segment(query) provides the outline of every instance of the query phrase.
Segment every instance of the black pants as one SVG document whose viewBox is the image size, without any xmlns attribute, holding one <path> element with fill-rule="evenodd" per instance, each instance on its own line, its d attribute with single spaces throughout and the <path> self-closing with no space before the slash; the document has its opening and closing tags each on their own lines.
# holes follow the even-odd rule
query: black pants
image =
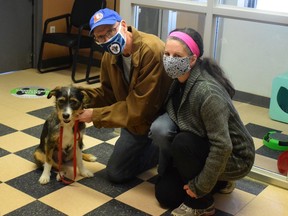
<svg viewBox="0 0 288 216">
<path fill-rule="evenodd" d="M 173 160 L 173 165 L 166 170 L 164 174 L 160 176 L 155 186 L 155 193 L 156 197 L 160 204 L 166 207 L 172 208 L 176 208 L 183 202 L 190 207 L 195 208 L 207 208 L 214 202 L 213 197 L 211 192 L 203 197 L 195 199 L 190 197 L 183 188 L 184 185 L 188 183 L 188 181 L 196 177 L 200 173 L 203 168 L 210 149 L 210 143 L 200 137 L 188 132 L 179 132 L 175 137 L 172 143 L 171 148 L 171 153 Z"/>
</svg>

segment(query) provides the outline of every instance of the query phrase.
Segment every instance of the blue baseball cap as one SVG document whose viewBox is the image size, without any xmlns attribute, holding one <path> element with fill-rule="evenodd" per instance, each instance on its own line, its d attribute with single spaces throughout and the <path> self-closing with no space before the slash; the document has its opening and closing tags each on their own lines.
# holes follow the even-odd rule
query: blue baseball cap
<svg viewBox="0 0 288 216">
<path fill-rule="evenodd" d="M 91 34 L 93 30 L 97 27 L 101 25 L 112 25 L 116 23 L 116 22 L 120 22 L 122 19 L 118 13 L 113 10 L 106 8 L 98 11 L 92 16 L 89 23 L 90 27 L 90 34 Z"/>
</svg>

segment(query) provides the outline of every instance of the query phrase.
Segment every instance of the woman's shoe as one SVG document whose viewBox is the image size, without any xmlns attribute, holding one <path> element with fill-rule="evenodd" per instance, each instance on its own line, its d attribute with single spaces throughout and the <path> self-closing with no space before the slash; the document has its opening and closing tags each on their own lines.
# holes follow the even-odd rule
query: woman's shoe
<svg viewBox="0 0 288 216">
<path fill-rule="evenodd" d="M 176 216 L 210 216 L 215 214 L 215 210 L 214 203 L 212 205 L 205 209 L 194 209 L 189 207 L 183 203 L 177 208 L 175 209 L 171 212 L 171 215 Z"/>
<path fill-rule="evenodd" d="M 223 188 L 219 190 L 219 193 L 224 194 L 228 194 L 230 193 L 235 189 L 236 185 L 235 181 L 227 181 L 227 185 Z"/>
</svg>

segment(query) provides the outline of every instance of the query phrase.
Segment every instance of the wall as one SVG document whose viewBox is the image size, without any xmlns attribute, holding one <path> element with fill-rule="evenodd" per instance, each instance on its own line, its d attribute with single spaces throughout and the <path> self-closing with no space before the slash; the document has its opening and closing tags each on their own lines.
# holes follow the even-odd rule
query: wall
<svg viewBox="0 0 288 216">
<path fill-rule="evenodd" d="M 60 0 L 62 1 L 56 0 L 43 0 L 43 19 L 42 17 L 43 22 L 43 26 L 44 28 L 44 23 L 46 19 L 52 17 L 60 15 L 67 13 L 70 13 L 74 1 L 72 0 Z M 68 55 L 67 49 L 66 48 L 50 44 L 46 44 L 48 45 L 45 45 L 43 58 L 45 59 L 47 58 L 51 58 L 59 56 L 63 56 Z M 56 22 L 52 24 L 56 26 L 56 31 L 60 31 L 65 29 L 65 23 L 63 22 Z M 48 26 L 48 30 L 49 32 L 49 28 Z"/>
<path fill-rule="evenodd" d="M 203 38 L 204 33 L 205 17 L 206 16 L 202 14 L 190 13 L 179 11 L 177 11 L 177 22 L 176 24 L 177 28 L 183 28 L 188 27 L 193 28 L 198 31 L 201 35 Z"/>
<path fill-rule="evenodd" d="M 71 12 L 74 0 L 43 0 L 43 15 L 42 19 L 43 21 L 43 25 L 42 29 L 44 27 L 44 23 L 46 19 L 52 17 L 60 15 Z M 51 58 L 68 55 L 68 50 L 64 47 L 56 46 L 58 45 L 47 44 L 44 49 L 44 53 L 43 57 L 44 59 Z M 58 22 L 52 24 L 55 25 L 57 31 L 65 30 L 65 22 Z M 114 0 L 106 0 L 108 9 L 109 8 L 114 9 Z M 118 9 L 117 11 L 119 11 L 119 0 L 116 0 L 116 5 Z M 85 51 L 86 54 L 89 51 Z M 49 28 L 48 26 L 48 30 L 49 32 Z"/>
</svg>

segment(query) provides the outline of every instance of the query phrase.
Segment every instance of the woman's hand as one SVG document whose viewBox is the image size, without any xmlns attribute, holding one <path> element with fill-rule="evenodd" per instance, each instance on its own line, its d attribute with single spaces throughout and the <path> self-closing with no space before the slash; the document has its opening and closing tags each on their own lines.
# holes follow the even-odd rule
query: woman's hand
<svg viewBox="0 0 288 216">
<path fill-rule="evenodd" d="M 85 109 L 81 112 L 80 112 L 77 119 L 81 122 L 85 122 L 88 123 L 92 122 L 92 119 L 93 109 Z"/>
<path fill-rule="evenodd" d="M 183 188 L 189 196 L 193 198 L 196 198 L 196 194 L 189 189 L 188 184 L 186 184 L 186 186 L 185 184 Z"/>
</svg>

